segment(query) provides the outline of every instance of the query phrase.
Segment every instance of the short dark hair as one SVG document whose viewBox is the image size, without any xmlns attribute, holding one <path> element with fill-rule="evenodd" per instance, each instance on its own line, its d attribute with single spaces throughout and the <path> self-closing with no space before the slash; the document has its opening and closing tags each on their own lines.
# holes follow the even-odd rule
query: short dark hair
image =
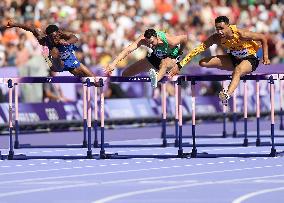
<svg viewBox="0 0 284 203">
<path fill-rule="evenodd" d="M 157 34 L 155 30 L 153 29 L 147 29 L 144 34 L 144 37 L 148 39 L 150 39 L 152 36 L 157 37 Z"/>
<path fill-rule="evenodd" d="M 224 22 L 225 24 L 229 24 L 229 18 L 225 16 L 219 16 L 215 19 L 215 23 L 219 23 Z"/>
<path fill-rule="evenodd" d="M 45 30 L 46 34 L 48 35 L 59 30 L 58 26 L 53 24 L 49 25 L 48 25 Z"/>
</svg>

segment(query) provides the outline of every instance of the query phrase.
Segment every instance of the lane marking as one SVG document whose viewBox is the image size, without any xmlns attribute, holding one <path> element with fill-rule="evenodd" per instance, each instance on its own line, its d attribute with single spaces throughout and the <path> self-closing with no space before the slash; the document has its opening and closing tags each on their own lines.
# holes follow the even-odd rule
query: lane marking
<svg viewBox="0 0 284 203">
<path fill-rule="evenodd" d="M 232 201 L 234 202 L 231 203 L 241 203 L 246 200 L 253 198 L 253 197 L 268 193 L 275 192 L 279 191 L 284 190 L 284 187 L 280 187 L 278 188 L 266 189 L 257 191 L 250 193 L 249 193 L 245 195 L 241 196 L 238 198 Z"/>
</svg>

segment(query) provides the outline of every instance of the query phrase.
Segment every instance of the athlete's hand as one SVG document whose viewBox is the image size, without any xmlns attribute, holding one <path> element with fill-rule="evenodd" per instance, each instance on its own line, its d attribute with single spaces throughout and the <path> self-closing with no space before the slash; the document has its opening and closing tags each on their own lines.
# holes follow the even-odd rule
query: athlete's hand
<svg viewBox="0 0 284 203">
<path fill-rule="evenodd" d="M 174 77 L 174 76 L 179 74 L 180 71 L 177 64 L 175 64 L 175 65 L 170 71 L 168 77 L 170 78 Z"/>
<path fill-rule="evenodd" d="M 115 69 L 114 65 L 111 64 L 109 65 L 104 69 L 104 73 L 108 76 L 110 76 L 111 75 L 113 70 Z"/>
<path fill-rule="evenodd" d="M 59 39 L 58 42 L 59 45 L 64 45 L 62 46 L 70 45 L 70 42 L 69 44 L 66 40 L 62 39 Z"/>
<path fill-rule="evenodd" d="M 270 64 L 270 60 L 269 59 L 265 57 L 264 59 L 263 57 L 263 64 L 265 65 L 269 65 Z"/>
</svg>

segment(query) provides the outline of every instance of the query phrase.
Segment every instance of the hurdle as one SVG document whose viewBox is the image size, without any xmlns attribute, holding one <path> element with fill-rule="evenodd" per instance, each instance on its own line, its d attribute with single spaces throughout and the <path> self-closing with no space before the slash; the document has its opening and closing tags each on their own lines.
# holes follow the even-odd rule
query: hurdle
<svg viewBox="0 0 284 203">
<path fill-rule="evenodd" d="M 166 88 L 166 82 L 170 81 L 175 83 L 176 85 L 177 83 L 178 77 L 174 77 L 173 79 L 167 79 L 165 76 L 161 81 L 161 101 L 162 105 L 161 126 L 161 133 L 162 143 L 160 144 L 114 144 L 104 143 L 104 148 L 127 148 L 160 147 L 165 147 L 174 146 L 178 147 L 178 139 L 176 134 L 176 138 L 175 143 L 169 143 L 167 140 L 166 134 L 167 124 L 167 115 Z M 109 82 L 150 82 L 150 78 L 145 76 L 126 77 L 116 76 L 110 76 L 112 77 L 108 77 Z M 98 103 L 98 99 L 96 94 L 94 96 L 94 102 L 95 106 L 94 110 L 95 114 L 94 127 L 94 132 L 95 134 L 93 143 L 95 148 L 100 148 L 101 146 L 102 145 L 98 143 L 98 138 L 97 134 L 98 128 L 97 114 L 98 110 L 95 108 L 98 108 L 97 103 Z M 106 77 L 96 77 L 96 80 L 102 78 L 103 78 L 103 81 L 106 81 Z M 100 89 L 100 102 L 102 102 L 102 94 L 101 96 L 102 89 Z M 99 87 L 93 87 L 95 88 L 94 92 L 97 93 L 98 92 L 97 88 Z M 101 116 L 105 114 L 101 112 Z M 178 98 L 177 94 L 176 92 L 176 97 L 177 99 Z M 177 85 L 175 86 L 180 86 L 181 84 Z M 179 101 L 176 99 L 176 103 L 177 102 Z"/>
<path fill-rule="evenodd" d="M 105 124 L 104 113 L 105 115 L 104 108 L 104 100 L 103 87 L 101 85 L 99 94 L 100 100 L 100 108 L 101 122 L 100 126 L 101 134 L 101 144 L 99 145 L 100 149 L 100 154 L 99 154 L 101 159 L 118 159 L 141 158 L 186 158 L 189 156 L 185 153 L 183 153 L 182 138 L 182 113 L 181 107 L 182 109 L 181 98 L 181 91 L 180 87 L 178 88 L 179 96 L 177 100 L 179 109 L 179 114 L 178 118 L 179 124 L 179 146 L 177 154 L 173 155 L 131 155 L 132 154 L 124 155 L 120 155 L 116 153 L 109 154 L 105 152 L 105 148 L 109 148 L 132 147 L 165 147 L 166 140 L 165 136 L 162 144 L 140 145 L 114 145 L 106 144 L 104 140 L 105 140 Z M 124 77 L 112 76 L 108 78 L 111 82 L 150 82 L 150 78 L 141 76 L 131 77 Z M 162 123 L 161 121 L 162 129 L 162 135 L 165 135 L 166 131 L 166 112 L 165 114 L 166 107 L 165 102 L 162 106 L 163 111 L 162 116 Z M 179 86 L 181 85 L 181 81 L 178 77 L 177 81 L 177 85 Z M 165 94 L 162 94 L 162 102 L 165 101 Z"/>
<path fill-rule="evenodd" d="M 12 78 L 3 78 L 4 82 L 7 82 L 8 87 L 9 91 L 9 152 L 7 156 L 4 156 L 4 159 L 15 160 L 38 159 L 75 159 L 94 158 L 91 148 L 91 116 L 90 87 L 95 84 L 94 79 L 86 78 L 81 79 L 77 77 L 61 76 L 55 77 L 34 77 Z M 12 119 L 13 121 L 12 115 L 13 95 L 13 87 L 17 87 L 17 85 L 22 83 L 81 83 L 86 84 L 87 88 L 86 89 L 86 94 L 87 102 L 84 104 L 88 106 L 85 108 L 89 117 L 86 117 L 88 140 L 85 137 L 83 143 L 86 139 L 87 147 L 87 152 L 86 156 L 45 156 L 41 155 L 37 156 L 30 156 L 23 154 L 19 154 L 15 155 L 14 151 L 13 140 L 13 124 Z M 21 146 L 19 143 L 19 139 L 16 136 L 19 135 L 19 131 L 18 113 L 18 108 L 17 91 L 15 88 L 15 135 L 15 140 L 19 144 L 18 147 L 21 148 L 57 148 L 68 147 L 75 148 L 73 147 L 79 148 L 76 146 L 71 145 L 61 146 L 62 145 L 46 146 L 42 145 L 38 146 L 25 145 Z M 80 149 L 84 145 L 79 145 Z"/>
<path fill-rule="evenodd" d="M 256 135 L 247 135 L 247 123 L 246 125 L 247 119 L 247 86 L 244 82 L 244 127 L 244 134 L 238 134 L 236 130 L 236 118 L 233 119 L 233 123 L 234 127 L 233 136 L 234 138 L 239 137 L 245 136 L 250 137 L 256 137 L 256 146 L 269 146 L 272 144 L 269 142 L 263 142 L 261 141 L 261 137 L 270 137 L 270 135 L 261 135 L 260 130 L 260 120 L 261 116 L 260 105 L 260 82 L 259 75 L 255 75 L 256 87 Z M 283 100 L 281 94 L 282 96 L 282 88 L 280 88 L 280 129 L 281 131 L 282 115 L 282 111 L 281 109 Z M 281 76 L 274 74 L 274 80 L 278 80 L 276 78 L 280 79 L 280 87 L 282 79 L 278 78 Z M 275 143 L 275 146 L 284 146 L 284 144 L 282 143 Z M 233 104 L 237 103 L 236 102 L 236 98 L 234 96 L 233 98 Z M 275 135 L 275 137 L 283 137 L 283 135 Z"/>
<path fill-rule="evenodd" d="M 283 88 L 282 90 L 284 76 L 283 74 L 279 74 L 279 75 L 280 91 L 279 89 L 280 93 L 279 91 L 280 95 L 280 125 L 279 129 L 282 130 L 284 130 L 283 119 Z"/>
<path fill-rule="evenodd" d="M 269 154 L 214 154 L 202 153 L 198 153 L 197 148 L 199 146 L 207 147 L 210 146 L 248 146 L 247 129 L 247 119 L 245 119 L 244 125 L 245 131 L 244 142 L 240 144 L 203 144 L 196 144 L 196 139 L 195 110 L 195 90 L 194 92 L 196 81 L 210 81 L 214 80 L 218 81 L 227 79 L 228 76 L 221 75 L 201 76 L 188 76 L 180 77 L 185 81 L 191 81 L 191 87 L 193 88 L 192 101 L 193 99 L 192 106 L 192 146 L 192 150 L 190 154 L 191 158 L 206 158 L 229 157 L 272 157 L 282 155 L 283 152 L 277 152 L 275 148 L 274 137 L 274 126 L 275 122 L 274 117 L 274 79 L 272 75 L 266 75 L 247 75 L 242 77 L 241 80 L 255 80 L 255 79 L 268 81 L 270 85 L 271 117 L 271 150 Z M 247 118 L 247 113 L 245 109 L 244 115 L 245 113 L 245 118 Z"/>
<path fill-rule="evenodd" d="M 229 136 L 229 135 L 226 130 L 227 111 L 227 107 L 226 106 L 222 106 L 222 120 L 223 130 L 221 134 L 219 135 L 209 135 L 211 136 L 205 135 L 199 135 L 196 137 L 203 138 L 225 138 Z M 178 113 L 178 108 L 176 105 L 175 110 L 175 123 L 174 121 L 175 127 L 175 133 L 176 134 L 172 135 L 169 134 L 165 136 L 168 138 L 174 138 L 175 140 L 175 145 L 177 148 L 178 144 L 178 121 L 177 117 Z M 228 75 L 223 75 L 223 77 L 227 77 L 223 79 L 226 80 L 230 80 L 232 76 Z M 192 135 L 183 135 L 183 138 L 192 138 Z M 236 110 L 234 114 L 233 112 L 233 118 L 236 119 L 237 119 Z M 183 143 L 184 146 L 193 146 L 187 143 Z M 177 98 L 178 94 L 177 95 L 177 90 L 175 90 L 175 98 Z M 222 86 L 224 86 L 224 84 L 222 81 Z M 236 126 L 234 126 L 234 129 L 236 129 Z M 176 84 L 175 82 L 175 86 L 176 88 Z"/>
<path fill-rule="evenodd" d="M 81 78 L 76 77 L 62 76 L 58 76 L 56 77 L 32 77 L 12 78 L 12 80 L 16 82 L 14 82 L 14 86 L 15 92 L 14 96 L 15 104 L 15 144 L 14 142 L 15 149 L 26 148 L 86 148 L 87 146 L 87 117 L 86 119 L 87 113 L 86 114 L 87 109 L 86 98 L 87 91 L 87 87 L 86 82 L 82 82 Z M 74 145 L 55 145 L 51 146 L 47 145 L 38 145 L 24 144 L 20 144 L 19 139 L 19 123 L 18 116 L 19 118 L 18 109 L 18 88 L 19 84 L 24 84 L 26 83 L 28 84 L 33 83 L 82 83 L 83 89 L 83 139 L 82 144 Z"/>
<path fill-rule="evenodd" d="M 238 134 L 237 129 L 237 118 L 236 95 L 236 91 L 234 91 L 232 98 L 232 107 L 233 111 L 232 116 L 233 126 L 233 130 L 232 134 L 228 134 L 226 128 L 227 107 L 223 105 L 222 122 L 223 127 L 223 131 L 222 134 L 218 135 L 211 136 L 203 135 L 196 135 L 196 137 L 203 138 L 225 138 L 231 136 L 234 138 L 241 137 L 245 137 L 244 142 L 244 146 L 249 145 L 254 145 L 253 141 L 249 143 L 247 141 L 247 137 L 256 137 L 255 145 L 258 146 L 268 146 L 272 143 L 268 142 L 261 142 L 261 140 L 260 136 L 265 137 L 270 137 L 270 135 L 261 135 L 260 132 L 260 120 L 261 116 L 260 107 L 260 80 L 258 79 L 259 75 L 255 75 L 256 79 L 255 78 L 256 84 L 256 135 L 248 135 L 247 132 L 248 107 L 247 102 L 247 85 L 246 80 L 243 80 L 244 87 L 243 89 L 244 93 L 243 98 L 243 106 L 244 112 L 243 116 L 244 128 L 244 134 Z M 231 80 L 231 76 L 229 75 L 215 75 L 218 77 L 223 77 L 222 84 L 223 88 L 224 86 L 224 81 L 227 80 Z M 282 115 L 280 112 L 280 128 L 281 130 Z M 192 138 L 192 135 L 185 135 L 182 137 L 187 138 Z M 283 100 L 281 96 L 280 97 L 280 104 L 282 107 Z M 174 138 L 177 136 L 167 135 L 167 138 Z M 276 146 L 281 146 L 284 144 L 280 143 L 276 143 Z M 280 95 L 282 95 L 282 88 L 280 88 Z M 284 136 L 278 135 L 275 136 L 278 137 L 282 137 Z M 185 145 L 183 146 L 191 146 L 189 145 L 183 144 Z M 177 122 L 175 122 L 176 127 L 177 126 Z M 280 80 L 281 83 L 283 79 L 282 75 L 282 80 Z"/>
</svg>

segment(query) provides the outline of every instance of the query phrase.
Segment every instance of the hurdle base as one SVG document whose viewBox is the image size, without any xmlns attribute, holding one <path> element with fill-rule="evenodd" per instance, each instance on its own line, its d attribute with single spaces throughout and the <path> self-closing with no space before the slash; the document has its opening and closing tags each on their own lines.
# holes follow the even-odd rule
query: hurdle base
<svg viewBox="0 0 284 203">
<path fill-rule="evenodd" d="M 167 140 L 164 139 L 162 145 L 163 147 L 167 147 L 168 145 Z"/>
<path fill-rule="evenodd" d="M 256 141 L 256 146 L 261 146 L 261 142 L 260 138 L 257 138 Z"/>
<path fill-rule="evenodd" d="M 20 148 L 19 141 L 15 141 L 14 143 L 14 147 L 15 149 L 19 149 Z"/>
<path fill-rule="evenodd" d="M 276 157 L 277 156 L 277 152 L 275 148 L 272 148 L 270 154 L 271 157 Z"/>
<path fill-rule="evenodd" d="M 268 142 L 260 142 L 259 145 L 257 145 L 258 143 L 256 141 L 256 146 L 267 146 L 271 146 L 271 142 L 267 141 Z M 276 146 L 276 145 L 275 144 L 275 146 Z"/>
<path fill-rule="evenodd" d="M 123 144 L 125 145 L 121 144 L 114 144 L 104 143 L 104 148 L 144 148 L 157 147 L 175 147 L 175 143 L 168 143 L 166 144 L 168 145 L 164 146 L 164 144 L 147 144 L 149 145 L 143 144 Z M 101 147 L 100 143 L 99 145 L 98 143 L 98 147 Z"/>
<path fill-rule="evenodd" d="M 193 148 L 191 153 L 187 153 L 186 155 L 191 158 L 204 158 L 202 157 L 211 158 L 218 158 L 213 155 L 211 155 L 206 152 L 204 152 L 198 153 L 196 147 L 194 150 Z"/>
<path fill-rule="evenodd" d="M 93 144 L 94 149 L 95 148 L 99 148 L 100 147 L 98 141 L 99 140 L 95 140 Z"/>
<path fill-rule="evenodd" d="M 182 150 L 179 150 L 177 155 L 140 155 L 142 154 L 134 155 L 129 154 L 123 155 L 119 155 L 118 153 L 106 154 L 104 150 L 101 150 L 98 159 L 124 159 L 141 158 L 155 158 L 159 159 L 176 158 L 186 158 L 190 157 L 190 155 L 185 153 L 184 154 Z M 95 156 L 94 154 L 93 156 Z"/>
<path fill-rule="evenodd" d="M 27 160 L 27 156 L 24 154 L 19 154 L 15 155 L 13 151 L 13 153 L 8 152 L 10 153 L 7 155 L 3 155 L 3 161 L 4 159 L 11 160 Z"/>
<path fill-rule="evenodd" d="M 8 160 L 13 160 L 14 155 L 14 151 L 9 151 L 8 156 L 7 155 Z"/>
<path fill-rule="evenodd" d="M 87 156 L 55 156 L 57 155 L 53 156 L 40 156 L 42 155 L 34 156 L 29 156 L 24 154 L 20 154 L 18 155 L 14 155 L 12 160 L 21 160 L 38 159 L 59 159 L 66 160 L 83 159 L 87 159 Z"/>
<path fill-rule="evenodd" d="M 222 136 L 224 138 L 228 137 L 227 136 L 227 132 L 225 131 L 223 131 Z"/>
<path fill-rule="evenodd" d="M 85 140 L 83 140 L 82 144 L 82 148 L 87 148 L 87 141 Z"/>
<path fill-rule="evenodd" d="M 233 131 L 232 136 L 234 138 L 238 137 L 237 136 L 237 131 Z"/>
<path fill-rule="evenodd" d="M 84 146 L 79 144 L 80 145 L 39 145 L 23 144 L 19 144 L 19 148 L 17 149 L 24 148 L 84 148 Z"/>
<path fill-rule="evenodd" d="M 198 153 L 195 158 L 215 158 L 230 157 L 245 158 L 262 157 L 271 157 L 271 154 L 214 154 L 202 153 Z"/>
<path fill-rule="evenodd" d="M 199 138 L 210 138 L 208 139 L 217 138 L 223 138 L 223 135 L 221 134 L 219 135 L 197 135 L 194 137 Z M 170 139 L 174 139 L 177 138 L 173 135 L 167 135 L 166 138 Z M 182 138 L 192 138 L 192 135 L 183 135 Z M 228 136 L 229 136 L 229 134 L 225 134 Z"/>
<path fill-rule="evenodd" d="M 243 144 L 244 147 L 247 147 L 249 145 L 248 140 L 249 139 L 245 138 Z"/>
<path fill-rule="evenodd" d="M 92 150 L 88 150 L 87 153 L 87 159 L 93 159 L 93 157 Z"/>
</svg>

